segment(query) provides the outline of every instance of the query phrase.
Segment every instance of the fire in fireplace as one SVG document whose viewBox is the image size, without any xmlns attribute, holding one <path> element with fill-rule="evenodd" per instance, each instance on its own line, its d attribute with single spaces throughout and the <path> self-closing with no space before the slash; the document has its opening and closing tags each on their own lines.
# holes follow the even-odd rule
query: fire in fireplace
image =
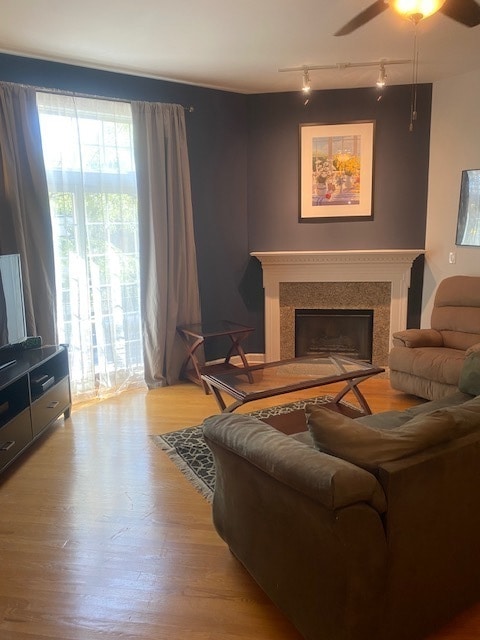
<svg viewBox="0 0 480 640">
<path fill-rule="evenodd" d="M 335 353 L 351 358 L 369 362 L 372 362 L 373 322 L 373 310 L 355 309 L 295 309 L 295 356 L 314 355 L 320 356 Z"/>
</svg>

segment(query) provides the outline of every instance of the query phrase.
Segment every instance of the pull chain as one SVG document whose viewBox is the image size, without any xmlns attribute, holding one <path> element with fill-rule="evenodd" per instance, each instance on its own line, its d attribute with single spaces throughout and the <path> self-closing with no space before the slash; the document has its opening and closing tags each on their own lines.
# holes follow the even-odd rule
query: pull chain
<svg viewBox="0 0 480 640">
<path fill-rule="evenodd" d="M 412 83 L 411 106 L 410 118 L 409 131 L 412 132 L 414 128 L 414 124 L 417 118 L 417 96 L 418 74 L 418 65 L 419 61 L 418 46 L 418 22 L 414 26 L 414 42 L 413 53 L 412 76 Z"/>
</svg>

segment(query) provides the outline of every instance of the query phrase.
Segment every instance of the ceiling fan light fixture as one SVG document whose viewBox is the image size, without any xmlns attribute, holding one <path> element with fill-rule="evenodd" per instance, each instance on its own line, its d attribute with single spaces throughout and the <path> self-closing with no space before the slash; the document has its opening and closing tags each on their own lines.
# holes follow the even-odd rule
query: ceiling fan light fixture
<svg viewBox="0 0 480 640">
<path fill-rule="evenodd" d="M 417 22 L 434 14 L 442 7 L 446 0 L 391 0 L 390 4 L 394 10 L 402 16 Z"/>
</svg>

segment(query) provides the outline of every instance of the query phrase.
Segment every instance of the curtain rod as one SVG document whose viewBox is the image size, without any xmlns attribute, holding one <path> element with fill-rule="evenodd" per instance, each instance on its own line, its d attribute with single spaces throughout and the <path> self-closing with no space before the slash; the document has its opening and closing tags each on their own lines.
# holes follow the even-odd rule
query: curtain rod
<svg viewBox="0 0 480 640">
<path fill-rule="evenodd" d="M 0 84 L 6 85 L 17 86 L 47 93 L 72 96 L 73 97 L 79 97 L 84 98 L 127 103 L 137 101 L 115 97 L 101 96 L 93 94 L 89 94 L 67 90 L 35 86 L 21 83 L 8 82 L 0 81 Z M 190 113 L 194 112 L 194 106 L 188 106 L 180 105 L 186 112 Z M 147 100 L 143 102 L 155 102 L 157 101 Z M 163 103 L 166 104 L 177 104 L 175 103 Z"/>
</svg>

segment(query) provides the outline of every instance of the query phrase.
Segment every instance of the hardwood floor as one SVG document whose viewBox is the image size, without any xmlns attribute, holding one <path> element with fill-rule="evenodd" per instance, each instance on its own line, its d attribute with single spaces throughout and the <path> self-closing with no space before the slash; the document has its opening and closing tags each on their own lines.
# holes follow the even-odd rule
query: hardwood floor
<svg viewBox="0 0 480 640">
<path fill-rule="evenodd" d="M 233 640 L 244 639 L 279 640 L 301 640 L 298 633 L 268 599 L 229 552 L 212 527 L 210 507 L 169 460 L 151 441 L 148 436 L 198 424 L 207 416 L 218 412 L 214 400 L 191 382 L 153 391 L 137 390 L 104 401 L 73 409 L 70 420 L 59 420 L 25 456 L 0 477 L 0 639 L 5 640 L 186 640 Z M 361 385 L 374 411 L 408 407 L 416 400 L 391 390 L 387 380 L 371 379 Z M 434 635 L 431 640 L 477 640 L 480 636 L 480 604 Z M 247 405 L 243 411 L 312 396 L 312 390 Z"/>
</svg>

